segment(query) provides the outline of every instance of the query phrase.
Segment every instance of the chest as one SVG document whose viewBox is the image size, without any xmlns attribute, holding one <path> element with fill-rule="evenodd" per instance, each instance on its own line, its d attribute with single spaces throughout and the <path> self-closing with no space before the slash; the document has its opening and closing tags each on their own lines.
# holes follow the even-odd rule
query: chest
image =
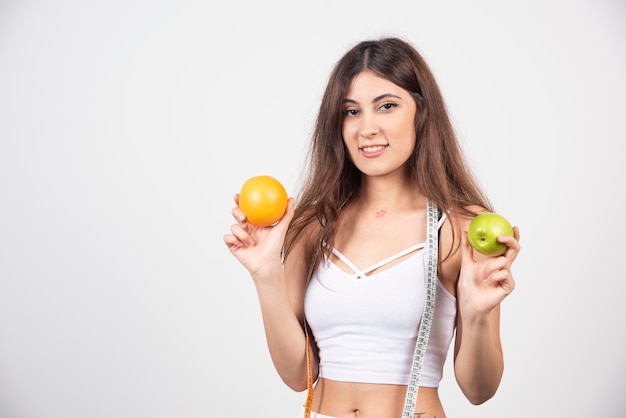
<svg viewBox="0 0 626 418">
<path fill-rule="evenodd" d="M 400 215 L 387 214 L 385 219 L 377 219 L 371 216 L 367 217 L 355 217 L 342 222 L 334 241 L 334 246 L 356 266 L 360 268 L 371 266 L 418 243 L 425 241 L 426 235 L 425 220 L 419 212 Z M 333 263 L 344 271 L 350 273 L 353 269 L 336 256 L 331 254 L 330 259 Z M 404 258 L 399 259 L 375 271 L 369 273 L 373 275 L 402 262 Z"/>
</svg>

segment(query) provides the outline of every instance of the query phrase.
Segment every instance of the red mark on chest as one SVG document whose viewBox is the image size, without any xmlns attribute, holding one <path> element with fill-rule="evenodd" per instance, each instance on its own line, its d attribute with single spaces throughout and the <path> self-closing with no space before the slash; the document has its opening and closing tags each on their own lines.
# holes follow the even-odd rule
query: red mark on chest
<svg viewBox="0 0 626 418">
<path fill-rule="evenodd" d="M 383 218 L 386 213 L 386 211 L 384 210 L 380 210 L 376 212 L 375 215 L 378 218 Z"/>
</svg>

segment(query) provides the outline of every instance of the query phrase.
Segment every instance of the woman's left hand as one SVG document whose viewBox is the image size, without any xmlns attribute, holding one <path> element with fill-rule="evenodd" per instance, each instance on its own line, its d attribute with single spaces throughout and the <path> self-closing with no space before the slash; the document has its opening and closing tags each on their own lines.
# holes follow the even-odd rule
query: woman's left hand
<svg viewBox="0 0 626 418">
<path fill-rule="evenodd" d="M 506 244 L 509 248 L 503 255 L 495 257 L 484 256 L 475 251 L 468 242 L 467 231 L 463 231 L 461 244 L 462 250 L 462 260 L 458 286 L 460 301 L 460 306 L 466 314 L 480 315 L 489 313 L 507 296 L 514 290 L 515 284 L 511 271 L 511 266 L 520 251 L 519 239 L 520 235 L 518 227 L 514 227 L 514 236 L 502 236 L 498 238 L 499 242 Z"/>
</svg>

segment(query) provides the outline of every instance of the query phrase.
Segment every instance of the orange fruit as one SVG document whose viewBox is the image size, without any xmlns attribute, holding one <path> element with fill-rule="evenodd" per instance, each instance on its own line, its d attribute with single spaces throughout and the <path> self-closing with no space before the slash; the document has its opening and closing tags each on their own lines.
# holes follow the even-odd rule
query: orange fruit
<svg viewBox="0 0 626 418">
<path fill-rule="evenodd" d="M 288 196 L 284 187 L 278 180 L 271 176 L 265 175 L 252 177 L 245 181 L 239 194 L 239 206 L 246 216 L 249 222 L 254 225 L 260 227 L 266 227 L 274 224 L 281 219 L 285 212 L 287 207 Z"/>
</svg>

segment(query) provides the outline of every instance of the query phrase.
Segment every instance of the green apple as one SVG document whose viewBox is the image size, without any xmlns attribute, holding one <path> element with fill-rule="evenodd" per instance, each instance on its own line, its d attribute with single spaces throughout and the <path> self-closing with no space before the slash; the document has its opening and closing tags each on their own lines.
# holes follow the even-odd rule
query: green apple
<svg viewBox="0 0 626 418">
<path fill-rule="evenodd" d="M 500 256 L 506 252 L 508 246 L 499 242 L 497 237 L 507 235 L 514 236 L 514 232 L 512 226 L 506 218 L 496 213 L 490 212 L 486 212 L 475 216 L 470 223 L 468 229 L 468 240 L 470 244 L 475 250 L 484 255 L 491 256 Z"/>
</svg>

